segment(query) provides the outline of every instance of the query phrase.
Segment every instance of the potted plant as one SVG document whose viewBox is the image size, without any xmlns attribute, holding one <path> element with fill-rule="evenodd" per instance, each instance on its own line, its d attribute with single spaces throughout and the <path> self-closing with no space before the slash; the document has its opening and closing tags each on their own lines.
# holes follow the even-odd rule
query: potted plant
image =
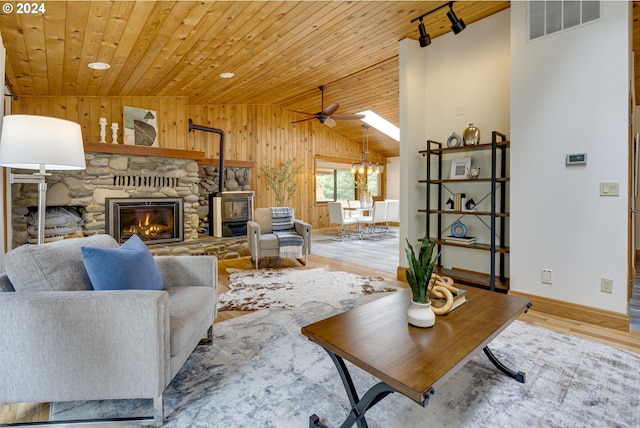
<svg viewBox="0 0 640 428">
<path fill-rule="evenodd" d="M 261 165 L 261 171 L 267 180 L 269 188 L 273 191 L 273 194 L 276 201 L 276 205 L 282 207 L 287 205 L 290 199 L 292 199 L 297 190 L 297 186 L 296 175 L 302 170 L 303 165 L 295 165 L 293 159 L 290 159 L 283 163 L 281 168 L 272 167 L 267 165 Z"/>
<path fill-rule="evenodd" d="M 437 240 L 430 240 L 425 236 L 417 257 L 411 245 L 407 239 L 408 247 L 405 251 L 409 265 L 405 275 L 412 290 L 412 304 L 408 310 L 408 320 L 410 324 L 420 327 L 431 327 L 435 322 L 435 315 L 445 315 L 452 310 L 454 302 L 454 293 L 459 293 L 458 289 L 453 286 L 453 279 L 434 273 L 435 265 L 439 255 L 432 255 Z M 439 306 L 434 308 L 431 304 L 430 296 L 439 300 Z"/>
<path fill-rule="evenodd" d="M 437 254 L 434 258 L 433 251 L 437 241 L 429 240 L 426 235 L 420 248 L 417 257 L 413 248 L 407 239 L 408 248 L 405 249 L 407 260 L 409 265 L 406 271 L 406 277 L 412 291 L 412 303 L 407 312 L 409 324 L 419 327 L 430 327 L 434 325 L 435 321 L 435 315 L 431 307 L 431 303 L 429 299 L 429 294 L 435 284 L 435 280 L 431 278 L 438 256 Z"/>
</svg>

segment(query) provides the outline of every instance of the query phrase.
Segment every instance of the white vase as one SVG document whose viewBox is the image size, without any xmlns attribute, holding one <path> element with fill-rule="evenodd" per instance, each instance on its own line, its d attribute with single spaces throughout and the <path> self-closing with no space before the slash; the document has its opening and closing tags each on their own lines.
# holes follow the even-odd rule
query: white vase
<svg viewBox="0 0 640 428">
<path fill-rule="evenodd" d="M 435 323 L 435 315 L 431 307 L 431 302 L 423 303 L 418 303 L 412 300 L 411 305 L 407 311 L 407 316 L 409 324 L 418 327 L 432 327 Z"/>
<path fill-rule="evenodd" d="M 360 197 L 361 207 L 364 208 L 371 208 L 373 204 L 373 200 L 370 192 L 366 191 L 361 191 L 360 193 Z"/>
</svg>

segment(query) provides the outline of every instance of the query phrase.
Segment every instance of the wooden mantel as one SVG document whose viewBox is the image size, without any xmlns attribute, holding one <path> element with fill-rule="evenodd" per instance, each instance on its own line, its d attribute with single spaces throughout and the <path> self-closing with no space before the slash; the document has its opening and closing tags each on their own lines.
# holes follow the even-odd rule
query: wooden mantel
<svg viewBox="0 0 640 428">
<path fill-rule="evenodd" d="M 148 156 L 172 158 L 185 159 L 191 159 L 202 165 L 218 165 L 220 160 L 205 158 L 205 153 L 201 151 L 196 151 L 172 149 L 130 145 L 101 143 L 85 143 L 84 148 L 85 152 L 116 154 L 127 155 Z M 225 166 L 234 167 L 239 167 L 252 168 L 256 165 L 254 161 L 245 161 L 225 159 Z"/>
</svg>

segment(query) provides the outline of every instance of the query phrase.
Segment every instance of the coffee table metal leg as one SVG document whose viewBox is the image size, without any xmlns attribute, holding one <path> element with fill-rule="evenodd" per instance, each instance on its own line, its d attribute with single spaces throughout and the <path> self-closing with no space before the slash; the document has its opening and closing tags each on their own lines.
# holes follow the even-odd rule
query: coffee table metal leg
<svg viewBox="0 0 640 428">
<path fill-rule="evenodd" d="M 339 373 L 352 408 L 351 412 L 341 426 L 341 428 L 347 428 L 357 424 L 358 428 L 369 428 L 364 415 L 366 411 L 375 405 L 389 394 L 396 392 L 395 389 L 383 382 L 379 382 L 368 390 L 361 399 L 359 397 L 350 375 L 343 359 L 332 352 L 325 349 L 333 361 Z M 327 428 L 320 421 L 318 416 L 314 414 L 309 418 L 309 428 L 320 427 Z"/>
<path fill-rule="evenodd" d="M 526 376 L 524 372 L 519 371 L 517 372 L 507 367 L 501 362 L 497 359 L 487 345 L 483 350 L 486 355 L 493 364 L 505 374 L 510 377 L 521 383 L 525 383 L 525 378 Z"/>
</svg>

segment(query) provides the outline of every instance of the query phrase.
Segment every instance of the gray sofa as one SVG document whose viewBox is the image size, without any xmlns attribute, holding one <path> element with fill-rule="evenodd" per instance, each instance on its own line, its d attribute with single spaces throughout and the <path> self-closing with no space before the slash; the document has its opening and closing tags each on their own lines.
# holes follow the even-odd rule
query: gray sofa
<svg viewBox="0 0 640 428">
<path fill-rule="evenodd" d="M 211 337 L 211 327 L 216 316 L 217 294 L 217 259 L 212 256 L 155 256 L 166 290 L 136 290 L 94 291 L 82 261 L 80 247 L 118 247 L 116 241 L 108 235 L 96 235 L 91 237 L 67 240 L 41 245 L 28 245 L 16 248 L 5 255 L 6 273 L 0 274 L 0 353 L 0 403 L 43 402 L 146 398 L 155 400 L 151 425 L 160 426 L 163 420 L 162 394 L 165 389 L 203 337 Z M 32 285 L 33 290 L 21 289 L 26 285 Z"/>
</svg>

